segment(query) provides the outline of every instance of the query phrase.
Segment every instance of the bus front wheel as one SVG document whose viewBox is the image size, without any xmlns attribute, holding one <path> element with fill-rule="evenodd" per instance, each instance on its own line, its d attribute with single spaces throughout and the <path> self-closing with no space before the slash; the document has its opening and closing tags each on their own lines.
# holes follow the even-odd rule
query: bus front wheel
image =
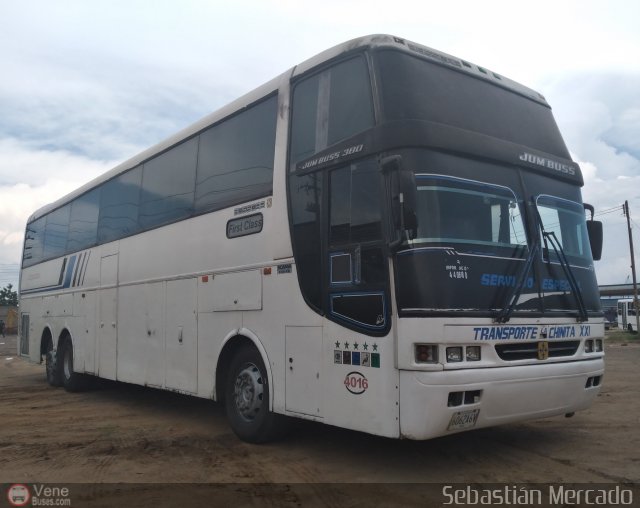
<svg viewBox="0 0 640 508">
<path fill-rule="evenodd" d="M 225 387 L 225 407 L 228 420 L 232 429 L 237 436 L 244 441 L 252 443 L 263 443 L 279 438 L 284 434 L 286 427 L 286 417 L 272 413 L 269 409 L 270 390 L 265 366 L 261 356 L 255 348 L 245 346 L 236 353 L 231 362 Z"/>
</svg>

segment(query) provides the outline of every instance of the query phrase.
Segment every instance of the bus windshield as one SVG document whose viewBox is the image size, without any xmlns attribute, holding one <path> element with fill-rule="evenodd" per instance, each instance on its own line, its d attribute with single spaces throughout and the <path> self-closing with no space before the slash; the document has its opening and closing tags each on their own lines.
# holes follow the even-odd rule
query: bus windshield
<svg viewBox="0 0 640 508">
<path fill-rule="evenodd" d="M 516 290 L 519 294 L 513 310 L 526 313 L 571 312 L 577 307 L 570 278 L 575 278 L 587 309 L 592 313 L 599 305 L 584 211 L 566 186 L 563 198 L 536 193 L 553 182 L 548 177 L 531 173 L 519 180 L 516 171 L 507 172 L 500 164 L 423 149 L 406 149 L 399 151 L 407 168 L 415 168 L 415 227 L 400 246 L 395 259 L 397 299 L 401 313 L 473 312 L 492 315 L 503 310 Z M 559 263 L 562 252 L 571 268 Z M 551 245 L 550 234 L 555 238 L 555 248 Z M 536 220 L 542 226 L 536 230 Z"/>
<path fill-rule="evenodd" d="M 408 243 L 415 245 L 429 244 L 445 245 L 455 245 L 457 250 L 487 254 L 496 254 L 507 257 L 523 257 L 526 250 L 526 238 L 525 229 L 517 199 L 512 191 L 504 187 L 454 178 L 431 175 L 417 175 L 417 236 Z"/>
<path fill-rule="evenodd" d="M 562 249 L 570 264 L 578 266 L 588 266 L 592 265 L 592 259 L 585 219 L 584 209 L 580 204 L 546 195 L 537 197 L 537 207 L 542 226 L 545 232 L 553 235 Z M 543 254 L 545 259 L 554 262 L 558 262 L 558 253 L 543 241 Z"/>
</svg>

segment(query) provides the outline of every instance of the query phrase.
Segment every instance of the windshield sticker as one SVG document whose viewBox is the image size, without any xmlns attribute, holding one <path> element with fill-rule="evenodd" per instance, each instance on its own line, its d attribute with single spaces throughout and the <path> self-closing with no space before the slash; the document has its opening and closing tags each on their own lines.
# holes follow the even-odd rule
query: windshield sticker
<svg viewBox="0 0 640 508">
<path fill-rule="evenodd" d="M 485 273 L 481 275 L 480 282 L 481 286 L 502 287 L 515 287 L 517 283 L 518 279 L 515 275 L 506 275 L 491 273 Z M 561 279 L 543 278 L 541 286 L 542 290 L 546 292 L 555 292 L 559 291 L 568 292 L 572 290 L 569 282 L 567 279 Z M 530 289 L 534 288 L 535 282 L 534 277 L 530 277 L 525 280 L 524 288 Z"/>
<path fill-rule="evenodd" d="M 460 260 L 457 260 L 457 264 L 449 264 L 445 266 L 445 269 L 448 273 L 449 278 L 456 279 L 468 279 L 469 266 L 461 264 Z"/>
</svg>

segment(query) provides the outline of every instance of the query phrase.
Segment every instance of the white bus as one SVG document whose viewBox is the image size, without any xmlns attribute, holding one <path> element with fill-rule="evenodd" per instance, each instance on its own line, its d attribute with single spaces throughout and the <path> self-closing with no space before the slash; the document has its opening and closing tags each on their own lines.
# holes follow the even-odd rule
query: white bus
<svg viewBox="0 0 640 508">
<path fill-rule="evenodd" d="M 637 332 L 636 309 L 633 298 L 624 298 L 617 301 L 617 318 L 618 328 L 632 333 Z"/>
<path fill-rule="evenodd" d="M 347 42 L 320 54 L 37 212 L 28 219 L 21 276 L 21 354 L 46 365 L 48 383 L 76 391 L 90 375 L 223 401 L 234 432 L 245 441 L 262 442 L 280 435 L 291 416 L 394 438 L 424 439 L 465 430 L 574 412 L 589 407 L 599 391 L 603 374 L 603 319 L 593 264 L 602 245 L 601 223 L 586 219 L 580 189 L 583 184 L 580 168 L 571 159 L 543 96 L 487 69 L 395 36 L 374 35 Z"/>
</svg>

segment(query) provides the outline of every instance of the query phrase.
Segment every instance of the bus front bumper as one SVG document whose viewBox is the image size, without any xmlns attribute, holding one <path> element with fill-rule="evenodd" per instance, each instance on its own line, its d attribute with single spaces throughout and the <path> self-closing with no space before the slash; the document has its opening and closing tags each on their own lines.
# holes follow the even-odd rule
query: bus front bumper
<svg viewBox="0 0 640 508">
<path fill-rule="evenodd" d="M 589 407 L 600 391 L 604 369 L 603 357 L 594 360 L 491 368 L 450 370 L 436 372 L 400 371 L 400 432 L 402 437 L 415 440 L 427 439 L 461 431 L 571 413 Z"/>
</svg>

